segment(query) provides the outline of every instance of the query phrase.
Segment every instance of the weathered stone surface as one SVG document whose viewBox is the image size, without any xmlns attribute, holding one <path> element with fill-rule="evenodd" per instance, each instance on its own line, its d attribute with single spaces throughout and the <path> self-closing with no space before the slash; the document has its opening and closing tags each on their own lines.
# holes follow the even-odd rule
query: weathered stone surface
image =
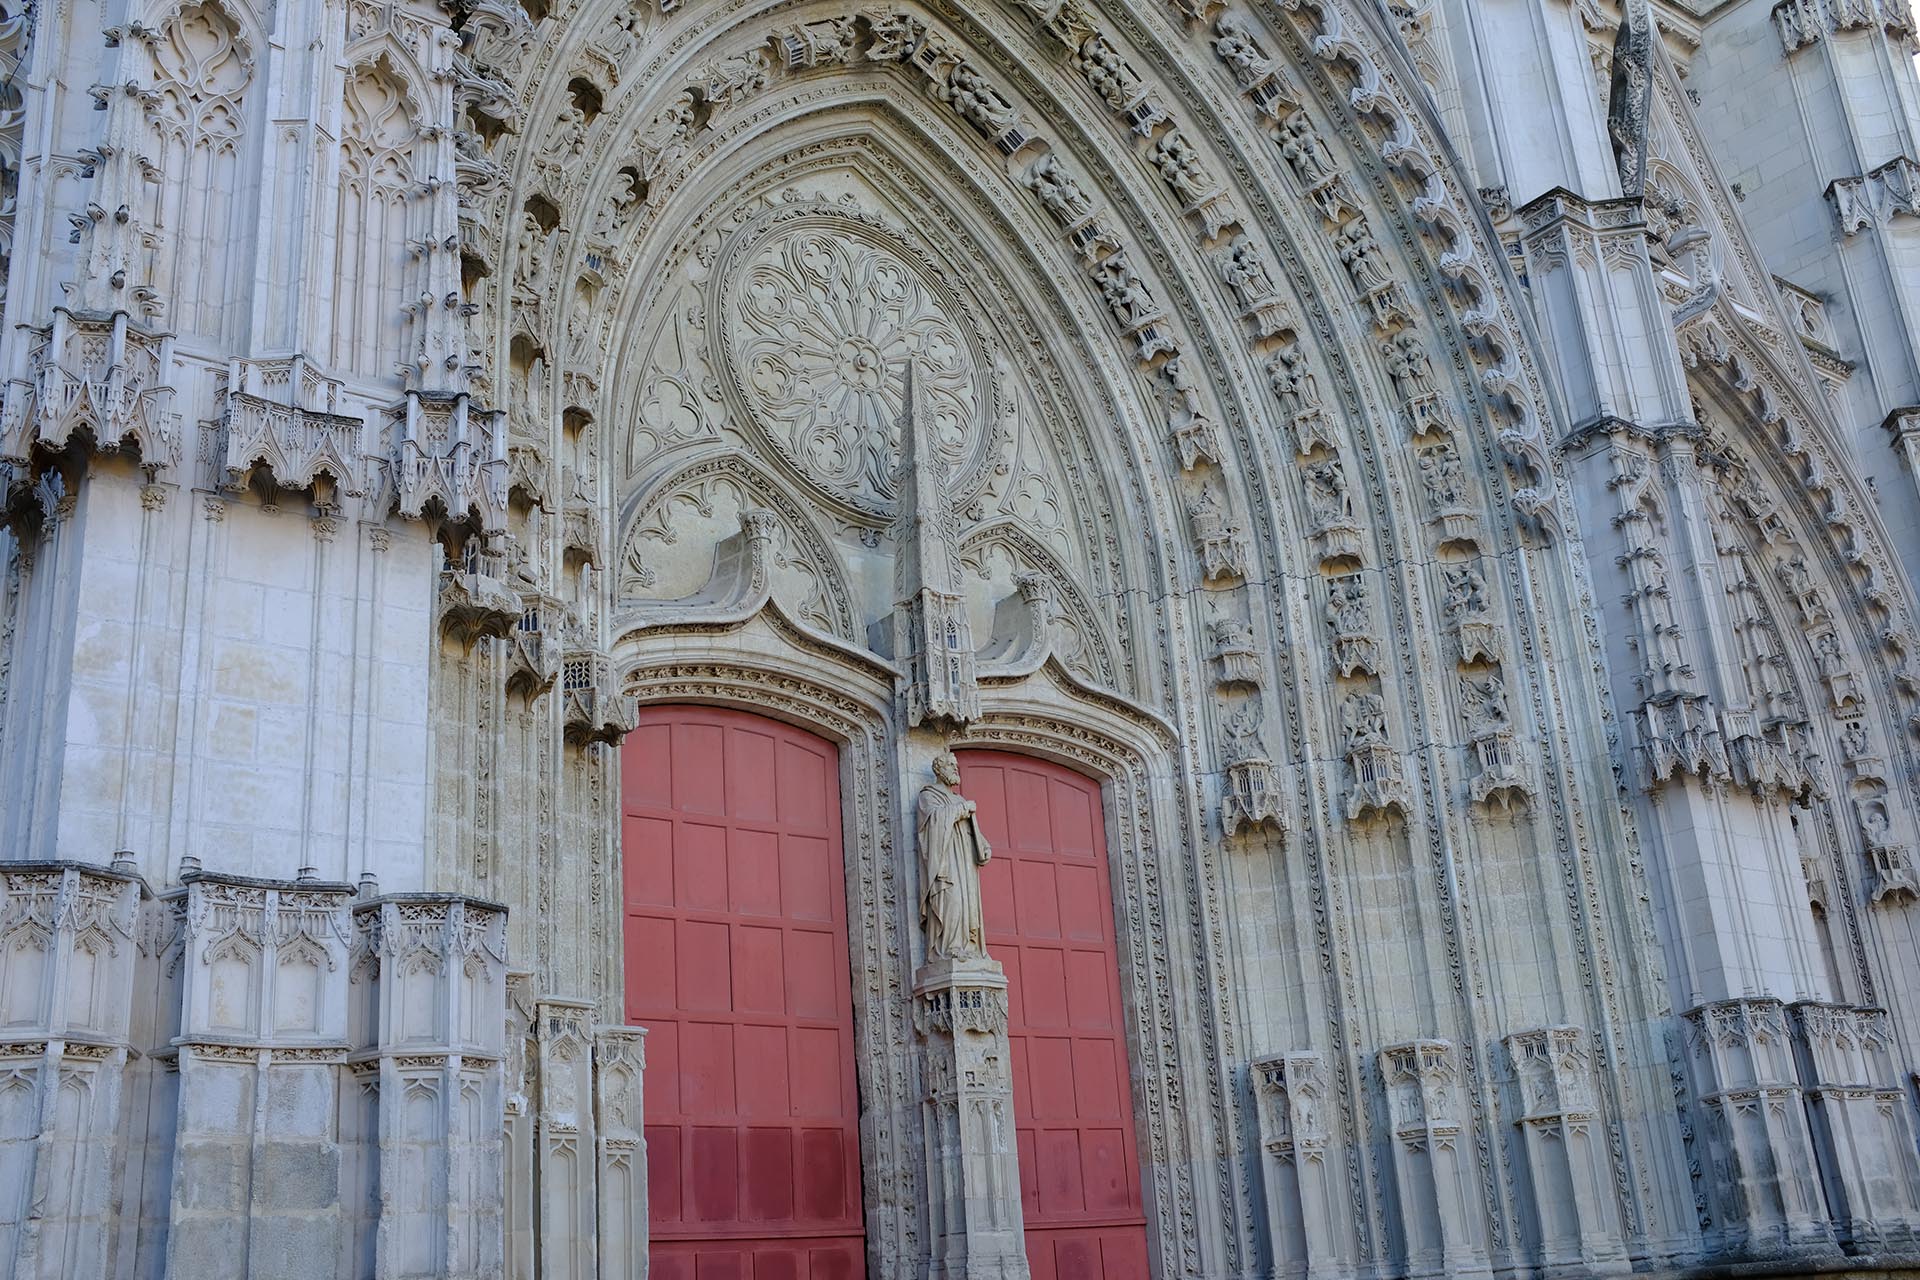
<svg viewBox="0 0 1920 1280">
<path fill-rule="evenodd" d="M 628 964 L 619 747 L 645 702 L 727 706 L 790 720 L 838 744 L 869 1272 L 882 1277 L 1022 1275 L 1022 1196 L 998 962 L 929 954 L 914 807 L 930 761 L 952 747 L 1028 751 L 1099 779 L 1153 1275 L 1371 1277 L 1920 1266 L 1917 719 L 1920 715 L 1920 297 L 1910 244 L 1920 203 L 1912 16 L 1885 0 L 1538 6 L 1147 0 L 734 7 L 610 0 L 57 6 L 0 4 L 0 935 L 0 1276 L 644 1277 L 648 1264 L 645 1041 L 623 997 L 674 980 Z"/>
</svg>

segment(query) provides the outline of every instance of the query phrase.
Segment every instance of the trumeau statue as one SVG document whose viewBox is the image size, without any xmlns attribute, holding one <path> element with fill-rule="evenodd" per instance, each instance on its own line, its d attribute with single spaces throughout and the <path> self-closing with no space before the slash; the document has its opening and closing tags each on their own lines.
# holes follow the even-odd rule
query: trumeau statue
<svg viewBox="0 0 1920 1280">
<path fill-rule="evenodd" d="M 942 752 L 932 763 L 934 781 L 922 786 L 917 803 L 918 837 L 922 878 L 921 921 L 926 931 L 928 960 L 977 960 L 985 957 L 984 928 L 978 870 L 991 859 L 991 847 L 980 830 L 975 803 L 958 794 L 960 778 L 957 760 L 951 752 Z"/>
</svg>

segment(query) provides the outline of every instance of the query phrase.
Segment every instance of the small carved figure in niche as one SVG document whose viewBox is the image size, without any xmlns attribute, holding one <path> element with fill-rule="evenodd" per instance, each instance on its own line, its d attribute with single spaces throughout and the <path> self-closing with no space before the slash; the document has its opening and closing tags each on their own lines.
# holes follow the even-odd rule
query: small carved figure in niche
<svg viewBox="0 0 1920 1280">
<path fill-rule="evenodd" d="M 965 63 L 955 67 L 949 77 L 945 92 L 946 99 L 957 113 L 988 137 L 999 137 L 1012 130 L 1018 122 L 1018 114 L 979 73 Z"/>
<path fill-rule="evenodd" d="M 1486 613 L 1488 606 L 1486 580 L 1475 566 L 1467 564 L 1444 570 L 1445 586 L 1444 609 L 1449 619 L 1457 621 L 1463 618 L 1477 617 Z"/>
<path fill-rule="evenodd" d="M 1290 344 L 1277 349 L 1266 367 L 1270 386 L 1286 409 L 1295 412 L 1319 406 L 1321 402 L 1316 378 L 1304 353 L 1297 344 Z"/>
<path fill-rule="evenodd" d="M 1213 192 L 1213 185 L 1203 168 L 1197 152 L 1177 129 L 1163 136 L 1155 146 L 1152 155 L 1153 162 L 1167 185 L 1190 206 Z"/>
<path fill-rule="evenodd" d="M 1325 622 L 1336 637 L 1362 636 L 1371 632 L 1365 582 L 1358 574 L 1330 579 L 1328 599 L 1324 612 Z"/>
<path fill-rule="evenodd" d="M 1351 497 L 1342 465 L 1335 458 L 1307 464 L 1302 470 L 1310 513 L 1316 526 L 1322 527 L 1350 522 L 1353 514 Z"/>
<path fill-rule="evenodd" d="M 1789 559 L 1781 562 L 1776 569 L 1776 574 L 1788 591 L 1799 601 L 1804 601 L 1814 590 L 1810 572 L 1803 557 L 1797 555 Z"/>
<path fill-rule="evenodd" d="M 1182 359 L 1176 356 L 1167 360 L 1162 367 L 1162 372 L 1172 393 L 1176 406 L 1183 410 L 1188 420 L 1203 417 L 1198 387 L 1192 376 L 1187 372 Z"/>
<path fill-rule="evenodd" d="M 1349 696 L 1341 705 L 1340 720 L 1347 752 L 1351 753 L 1367 747 L 1388 745 L 1384 700 L 1380 694 L 1373 692 L 1358 692 Z"/>
<path fill-rule="evenodd" d="M 691 90 L 682 90 L 642 131 L 639 141 L 639 148 L 655 160 L 691 135 L 697 112 L 697 104 Z M 654 172 L 650 165 L 648 172 Z"/>
<path fill-rule="evenodd" d="M 511 405 L 510 428 L 514 434 L 524 439 L 537 440 L 543 439 L 549 426 L 546 408 L 548 373 L 545 356 L 535 356 Z"/>
<path fill-rule="evenodd" d="M 584 157 L 587 120 L 584 111 L 576 104 L 570 102 L 560 110 L 548 138 L 543 158 L 549 163 L 567 165 Z"/>
<path fill-rule="evenodd" d="M 1822 675 L 1831 678 L 1851 675 L 1846 658 L 1841 649 L 1837 636 L 1833 631 L 1820 633 L 1816 640 L 1817 661 Z"/>
<path fill-rule="evenodd" d="M 1218 27 L 1220 33 L 1213 43 L 1216 54 L 1231 70 L 1242 85 L 1250 85 L 1277 70 L 1277 62 L 1262 53 L 1249 32 L 1236 24 L 1224 23 Z"/>
<path fill-rule="evenodd" d="M 507 585 L 521 591 L 536 591 L 540 589 L 539 573 L 534 562 L 530 543 L 538 536 L 539 513 L 536 508 L 531 518 L 528 536 L 524 539 L 511 533 L 503 534 Z"/>
<path fill-rule="evenodd" d="M 1381 248 L 1363 218 L 1354 218 L 1344 226 L 1336 240 L 1336 247 L 1341 260 L 1346 266 L 1356 289 L 1364 295 L 1390 287 L 1392 278 L 1384 262 Z"/>
<path fill-rule="evenodd" d="M 1841 735 L 1840 742 L 1843 757 L 1849 761 L 1863 758 L 1869 754 L 1870 746 L 1867 732 L 1863 722 L 1859 720 L 1848 721 Z"/>
<path fill-rule="evenodd" d="M 1482 679 L 1463 673 L 1458 679 L 1467 726 L 1474 731 L 1510 728 L 1504 680 L 1498 668 L 1493 668 Z"/>
<path fill-rule="evenodd" d="M 543 275 L 543 253 L 545 233 L 532 212 L 523 212 L 519 229 L 515 239 L 515 254 L 518 274 L 523 286 L 537 291 Z"/>
<path fill-rule="evenodd" d="M 901 12 L 892 12 L 874 18 L 870 25 L 872 40 L 866 56 L 869 61 L 881 62 L 901 60 L 915 48 L 926 33 L 924 25 L 909 15 Z"/>
<path fill-rule="evenodd" d="M 1053 217 L 1064 224 L 1075 222 L 1087 216 L 1092 210 L 1092 201 L 1054 157 L 1050 153 L 1037 160 L 1025 173 L 1024 182 Z"/>
<path fill-rule="evenodd" d="M 933 781 L 921 787 L 917 807 L 922 880 L 921 921 L 926 932 L 928 960 L 971 960 L 985 957 L 983 920 L 978 870 L 991 859 L 991 849 L 979 827 L 976 805 L 959 794 L 960 774 L 954 754 L 943 751 L 932 763 Z"/>
<path fill-rule="evenodd" d="M 1431 373 L 1431 360 L 1420 337 L 1412 332 L 1401 332 L 1381 342 L 1381 350 L 1390 375 L 1401 393 L 1409 398 L 1434 391 L 1434 384 Z"/>
<path fill-rule="evenodd" d="M 591 297 L 584 283 L 574 290 L 569 311 L 568 326 L 568 335 L 573 348 L 580 351 L 588 346 L 588 339 L 593 327 Z"/>
<path fill-rule="evenodd" d="M 1418 458 L 1420 477 L 1431 507 L 1437 511 L 1460 507 L 1466 503 L 1466 478 L 1463 465 L 1453 446 L 1449 443 L 1420 451 Z"/>
<path fill-rule="evenodd" d="M 1248 238 L 1241 238 L 1219 258 L 1219 267 L 1223 280 L 1244 300 L 1249 301 L 1271 295 L 1275 290 L 1267 267 L 1255 243 Z"/>
<path fill-rule="evenodd" d="M 1114 315 L 1128 328 L 1138 327 L 1156 313 L 1156 304 L 1137 274 L 1119 253 L 1101 263 L 1097 282 Z"/>
<path fill-rule="evenodd" d="M 1134 81 L 1133 75 L 1111 43 L 1103 36 L 1095 34 L 1082 45 L 1077 58 L 1078 65 L 1090 86 L 1112 109 L 1119 110 L 1128 105 L 1127 100 Z"/>
<path fill-rule="evenodd" d="M 1251 698 L 1224 721 L 1222 749 L 1225 761 L 1230 764 L 1265 758 L 1266 753 L 1259 736 L 1261 719 L 1259 703 Z"/>
<path fill-rule="evenodd" d="M 1277 135 L 1280 152 L 1302 184 L 1311 188 L 1334 176 L 1331 157 L 1317 135 L 1310 120 L 1304 112 L 1296 111 L 1283 122 Z"/>
<path fill-rule="evenodd" d="M 622 228 L 628 212 L 637 200 L 634 174 L 624 169 L 616 173 L 606 199 L 598 212 L 594 226 L 594 236 L 603 239 L 616 235 Z"/>
</svg>

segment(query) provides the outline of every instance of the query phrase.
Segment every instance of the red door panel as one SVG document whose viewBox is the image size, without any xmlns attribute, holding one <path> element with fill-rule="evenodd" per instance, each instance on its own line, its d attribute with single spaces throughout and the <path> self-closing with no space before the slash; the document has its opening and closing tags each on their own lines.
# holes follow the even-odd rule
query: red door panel
<svg viewBox="0 0 1920 1280">
<path fill-rule="evenodd" d="M 802 730 L 742 713 L 686 707 L 648 707 L 622 749 L 623 847 L 627 1021 L 648 1027 L 648 1151 L 652 1274 L 659 1280 L 850 1280 L 864 1272 L 857 1099 L 836 750 Z"/>
<path fill-rule="evenodd" d="M 963 794 L 974 801 L 994 856 L 981 873 L 987 947 L 1008 974 L 1015 1115 L 1029 1262 L 1035 1280 L 1145 1280 L 1148 1274 L 1145 1224 L 1120 997 L 1118 962 L 1098 784 L 1063 767 L 1006 752 L 959 752 Z"/>
</svg>

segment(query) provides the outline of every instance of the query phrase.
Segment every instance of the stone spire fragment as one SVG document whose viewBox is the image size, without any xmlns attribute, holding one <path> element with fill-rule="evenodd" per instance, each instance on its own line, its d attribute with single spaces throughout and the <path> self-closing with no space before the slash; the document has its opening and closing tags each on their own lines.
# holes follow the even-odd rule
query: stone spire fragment
<svg viewBox="0 0 1920 1280">
<path fill-rule="evenodd" d="M 909 364 L 900 429 L 901 470 L 896 518 L 896 606 L 892 616 L 893 654 L 904 668 L 908 724 L 962 727 L 979 716 L 974 647 L 959 581 L 957 517 L 946 484 L 948 468 L 936 452 L 931 419 L 924 403 L 917 368 Z"/>
</svg>

